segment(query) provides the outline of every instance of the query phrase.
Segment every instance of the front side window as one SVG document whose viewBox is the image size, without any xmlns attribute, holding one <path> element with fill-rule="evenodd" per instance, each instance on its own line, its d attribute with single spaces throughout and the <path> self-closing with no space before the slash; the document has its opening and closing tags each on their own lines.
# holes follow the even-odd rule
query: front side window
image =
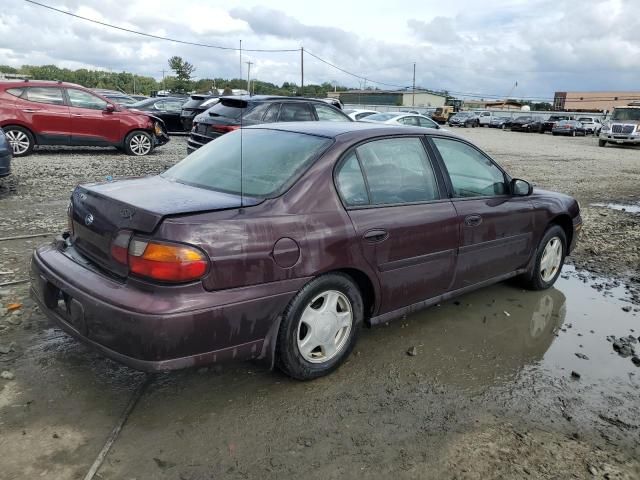
<svg viewBox="0 0 640 480">
<path fill-rule="evenodd" d="M 55 105 L 64 105 L 64 101 L 62 91 L 60 88 L 38 87 L 31 87 L 27 89 L 26 98 L 30 101 L 40 103 L 50 104 Z"/>
<path fill-rule="evenodd" d="M 97 110 L 104 110 L 107 105 L 106 101 L 94 95 L 87 92 L 75 89 L 67 89 L 68 94 L 70 103 L 72 107 L 83 108 Z"/>
<path fill-rule="evenodd" d="M 284 103 L 280 109 L 279 122 L 315 121 L 315 120 L 308 105 L 304 103 Z"/>
<path fill-rule="evenodd" d="M 163 177 L 179 182 L 202 188 L 233 194 L 243 194 L 252 197 L 264 198 L 276 196 L 290 186 L 332 143 L 332 139 L 292 132 L 250 128 L 226 134 L 200 148 L 164 173 Z M 240 168 L 242 151 L 242 173 Z"/>
<path fill-rule="evenodd" d="M 507 193 L 507 189 L 504 174 L 491 160 L 477 150 L 466 144 L 456 140 L 440 138 L 432 138 L 443 160 L 452 184 L 454 196 L 459 198 L 468 197 L 490 196 L 503 195 Z"/>
<path fill-rule="evenodd" d="M 370 203 L 376 205 L 407 203 L 436 200 L 439 196 L 435 176 L 421 140 L 417 138 L 397 138 L 372 141 L 358 147 L 357 152 L 368 183 Z"/>
<path fill-rule="evenodd" d="M 314 105 L 319 121 L 334 121 L 343 122 L 348 121 L 345 115 L 326 105 Z"/>
<path fill-rule="evenodd" d="M 336 178 L 338 189 L 345 203 L 349 206 L 367 205 L 369 202 L 368 194 L 364 178 L 355 151 L 352 151 L 339 168 Z"/>
</svg>

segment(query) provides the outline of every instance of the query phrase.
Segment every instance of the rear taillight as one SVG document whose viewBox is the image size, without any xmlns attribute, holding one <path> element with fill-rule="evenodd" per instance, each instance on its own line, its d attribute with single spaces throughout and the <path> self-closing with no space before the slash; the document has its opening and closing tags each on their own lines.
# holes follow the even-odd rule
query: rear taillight
<svg viewBox="0 0 640 480">
<path fill-rule="evenodd" d="M 211 130 L 219 133 L 227 133 L 236 130 L 241 127 L 237 126 L 223 125 L 213 125 L 209 128 L 211 128 Z"/>
<path fill-rule="evenodd" d="M 128 267 L 131 274 L 159 281 L 176 283 L 194 281 L 200 279 L 208 271 L 209 261 L 205 253 L 195 247 L 187 245 L 163 241 L 147 240 L 134 237 L 131 231 L 123 230 L 118 233 L 111 243 L 111 256 L 113 260 Z"/>
<path fill-rule="evenodd" d="M 198 280 L 207 272 L 209 262 L 205 254 L 195 247 L 167 242 L 149 241 L 134 238 L 130 241 L 128 252 L 128 263 L 130 272 L 136 275 L 164 282 L 184 282 Z"/>
</svg>

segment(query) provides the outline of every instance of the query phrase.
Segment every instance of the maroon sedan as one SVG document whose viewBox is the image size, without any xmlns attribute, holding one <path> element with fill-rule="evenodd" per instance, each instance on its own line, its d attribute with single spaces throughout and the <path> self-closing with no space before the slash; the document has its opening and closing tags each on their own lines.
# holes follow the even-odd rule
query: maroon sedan
<svg viewBox="0 0 640 480">
<path fill-rule="evenodd" d="M 159 176 L 80 186 L 74 190 L 69 208 L 70 228 L 58 241 L 35 251 L 32 263 L 32 289 L 44 312 L 65 331 L 114 359 L 138 369 L 150 371 L 177 369 L 230 359 L 263 359 L 299 380 L 317 377 L 334 370 L 351 353 L 363 323 L 378 324 L 484 286 L 516 276 L 531 290 L 551 287 L 559 275 L 566 255 L 573 249 L 581 222 L 578 203 L 566 195 L 535 189 L 524 180 L 512 179 L 492 159 L 466 140 L 437 130 L 358 123 L 310 122 L 249 127 L 220 137 Z"/>
</svg>

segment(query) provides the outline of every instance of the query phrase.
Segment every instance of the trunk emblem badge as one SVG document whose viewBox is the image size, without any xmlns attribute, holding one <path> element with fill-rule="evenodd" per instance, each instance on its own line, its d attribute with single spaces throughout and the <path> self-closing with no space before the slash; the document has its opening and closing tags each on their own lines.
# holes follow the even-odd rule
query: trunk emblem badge
<svg viewBox="0 0 640 480">
<path fill-rule="evenodd" d="M 84 220 L 86 226 L 90 226 L 94 221 L 94 218 L 92 214 L 90 213 L 88 214 L 87 214 Z"/>
</svg>

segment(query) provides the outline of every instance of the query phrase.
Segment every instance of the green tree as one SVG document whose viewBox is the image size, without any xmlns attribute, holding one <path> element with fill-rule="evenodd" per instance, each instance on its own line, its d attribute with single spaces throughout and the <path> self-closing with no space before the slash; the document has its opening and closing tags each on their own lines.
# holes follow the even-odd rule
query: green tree
<svg viewBox="0 0 640 480">
<path fill-rule="evenodd" d="M 173 56 L 168 61 L 169 67 L 176 73 L 176 83 L 174 88 L 175 90 L 186 91 L 190 90 L 191 84 L 191 78 L 196 69 L 193 65 L 178 56 Z"/>
</svg>

